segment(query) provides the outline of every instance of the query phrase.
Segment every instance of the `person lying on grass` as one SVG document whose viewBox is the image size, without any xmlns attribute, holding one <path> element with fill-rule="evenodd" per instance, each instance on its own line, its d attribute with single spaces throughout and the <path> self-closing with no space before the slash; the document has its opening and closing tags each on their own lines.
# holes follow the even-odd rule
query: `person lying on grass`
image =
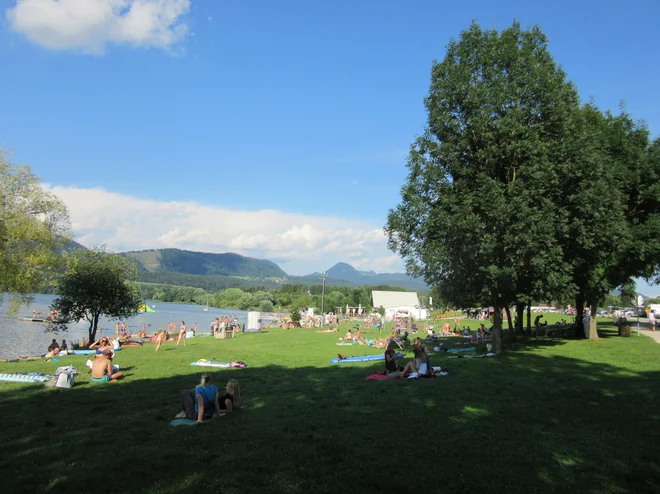
<svg viewBox="0 0 660 494">
<path fill-rule="evenodd" d="M 215 415 L 221 416 L 227 413 L 231 413 L 235 407 L 240 407 L 240 388 L 237 380 L 231 380 L 227 383 L 225 396 L 220 397 L 217 386 L 211 383 L 212 378 L 209 373 L 202 374 L 200 384 L 193 390 L 186 390 L 181 393 L 181 398 L 182 410 L 175 418 L 187 418 L 202 423 L 204 419 L 212 418 Z"/>
<path fill-rule="evenodd" d="M 91 379 L 94 382 L 107 382 L 111 381 L 115 382 L 124 375 L 122 372 L 113 373 L 112 366 L 112 351 L 108 349 L 102 352 L 103 353 L 93 360 L 91 372 L 92 376 Z"/>
<path fill-rule="evenodd" d="M 322 330 L 317 331 L 317 333 L 335 333 L 339 331 L 339 329 L 337 328 L 330 328 L 332 329 Z"/>
</svg>

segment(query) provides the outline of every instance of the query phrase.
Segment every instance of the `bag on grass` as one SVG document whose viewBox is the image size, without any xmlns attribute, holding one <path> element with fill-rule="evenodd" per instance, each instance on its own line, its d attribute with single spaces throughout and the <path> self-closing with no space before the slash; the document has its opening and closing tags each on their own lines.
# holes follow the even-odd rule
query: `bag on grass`
<svg viewBox="0 0 660 494">
<path fill-rule="evenodd" d="M 55 385 L 58 388 L 68 389 L 74 386 L 74 375 L 70 373 L 65 373 L 63 372 L 58 375 L 57 381 Z"/>
</svg>

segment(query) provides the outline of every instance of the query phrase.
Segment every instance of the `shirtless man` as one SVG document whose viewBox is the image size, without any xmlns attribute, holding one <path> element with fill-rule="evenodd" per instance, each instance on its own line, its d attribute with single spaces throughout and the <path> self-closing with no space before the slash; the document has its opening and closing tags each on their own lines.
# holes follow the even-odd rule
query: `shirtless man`
<svg viewBox="0 0 660 494">
<path fill-rule="evenodd" d="M 110 381 L 115 382 L 124 375 L 122 372 L 112 373 L 112 361 L 111 357 L 112 353 L 110 350 L 105 350 L 100 358 L 95 358 L 92 364 L 92 375 L 91 380 L 94 382 L 108 382 Z"/>
</svg>

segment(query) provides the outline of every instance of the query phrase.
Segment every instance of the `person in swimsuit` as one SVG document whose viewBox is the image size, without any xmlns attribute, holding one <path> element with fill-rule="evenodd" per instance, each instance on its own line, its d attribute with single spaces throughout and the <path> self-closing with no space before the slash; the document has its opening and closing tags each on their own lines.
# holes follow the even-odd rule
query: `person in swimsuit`
<svg viewBox="0 0 660 494">
<path fill-rule="evenodd" d="M 96 355 L 100 355 L 106 350 L 112 350 L 113 346 L 112 345 L 107 337 L 103 337 L 95 342 L 89 345 L 89 349 L 96 349 Z"/>
<path fill-rule="evenodd" d="M 158 351 L 161 345 L 161 343 L 167 339 L 167 333 L 163 331 L 163 329 L 162 328 L 157 331 L 155 342 L 157 343 L 156 350 L 157 351 Z"/>
<path fill-rule="evenodd" d="M 185 322 L 181 320 L 181 325 L 179 333 L 179 337 L 176 346 L 178 347 L 180 342 L 183 340 L 184 344 L 184 347 L 186 347 L 186 329 Z"/>
<path fill-rule="evenodd" d="M 115 382 L 124 375 L 122 372 L 113 373 L 112 366 L 112 350 L 105 350 L 99 358 L 95 358 L 92 364 L 92 376 L 91 378 L 92 382 L 108 382 L 112 381 Z"/>
</svg>

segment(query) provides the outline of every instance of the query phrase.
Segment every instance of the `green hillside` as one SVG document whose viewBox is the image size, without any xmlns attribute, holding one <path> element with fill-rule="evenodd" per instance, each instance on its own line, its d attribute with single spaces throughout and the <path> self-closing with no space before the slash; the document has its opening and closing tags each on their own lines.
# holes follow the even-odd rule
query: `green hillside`
<svg viewBox="0 0 660 494">
<path fill-rule="evenodd" d="M 277 277 L 283 277 L 287 274 L 276 264 L 270 261 L 251 258 L 232 253 L 217 254 L 189 251 L 177 249 L 159 249 L 153 250 L 128 252 L 124 254 L 137 260 L 139 271 L 156 272 L 168 272 L 195 275 L 233 276 L 262 278 Z"/>
</svg>

